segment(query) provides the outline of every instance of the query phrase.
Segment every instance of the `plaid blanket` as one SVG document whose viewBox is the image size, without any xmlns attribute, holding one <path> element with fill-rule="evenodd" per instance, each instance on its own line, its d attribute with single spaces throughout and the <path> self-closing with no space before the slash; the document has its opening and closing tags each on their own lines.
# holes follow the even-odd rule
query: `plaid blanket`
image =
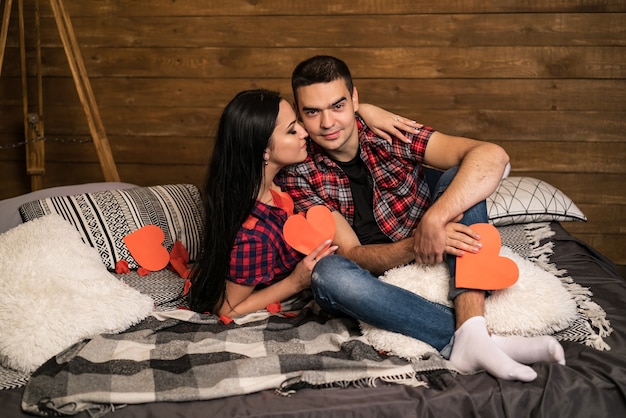
<svg viewBox="0 0 626 418">
<path fill-rule="evenodd" d="M 418 386 L 426 384 L 426 371 L 446 368 L 444 361 L 435 356 L 418 366 L 396 357 L 387 356 L 376 351 L 361 336 L 357 322 L 347 318 L 329 318 L 315 313 L 313 304 L 303 305 L 310 297 L 294 299 L 287 313 L 248 318 L 247 324 L 225 324 L 213 317 L 183 310 L 158 313 L 122 334 L 102 335 L 75 345 L 46 363 L 32 375 L 23 397 L 22 408 L 27 412 L 38 415 L 71 415 L 86 410 L 94 416 L 102 416 L 118 405 L 162 401 L 179 401 L 202 400 L 250 393 L 267 389 L 276 389 L 279 394 L 288 394 L 294 389 L 304 387 L 343 387 L 353 385 L 373 386 L 379 383 L 390 382 Z"/>
</svg>

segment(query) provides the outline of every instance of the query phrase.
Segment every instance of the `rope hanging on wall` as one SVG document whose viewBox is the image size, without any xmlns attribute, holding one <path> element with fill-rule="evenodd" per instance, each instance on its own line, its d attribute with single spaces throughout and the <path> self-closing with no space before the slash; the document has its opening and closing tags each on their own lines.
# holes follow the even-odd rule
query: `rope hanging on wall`
<svg viewBox="0 0 626 418">
<path fill-rule="evenodd" d="M 44 136 L 42 132 L 38 129 L 39 123 L 38 125 L 39 118 L 37 114 L 29 113 L 27 118 L 29 125 L 28 129 L 33 131 L 35 135 L 33 139 L 31 139 L 0 145 L 0 151 L 8 150 L 17 148 L 38 142 L 50 142 L 67 143 L 80 144 L 93 142 L 92 137 L 54 137 Z"/>
</svg>

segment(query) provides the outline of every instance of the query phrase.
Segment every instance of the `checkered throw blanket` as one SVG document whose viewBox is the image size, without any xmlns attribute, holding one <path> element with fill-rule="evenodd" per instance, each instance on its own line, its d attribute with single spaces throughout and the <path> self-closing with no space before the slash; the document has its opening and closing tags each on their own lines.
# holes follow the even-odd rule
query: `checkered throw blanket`
<svg viewBox="0 0 626 418">
<path fill-rule="evenodd" d="M 22 407 L 27 412 L 38 415 L 70 415 L 86 410 L 93 416 L 102 416 L 119 405 L 163 401 L 180 401 L 203 400 L 250 393 L 275 388 L 279 394 L 288 394 L 294 389 L 304 387 L 341 387 L 355 385 L 371 386 L 386 382 L 400 383 L 417 386 L 425 385 L 425 371 L 444 369 L 443 360 L 434 357 L 427 364 L 413 365 L 399 358 L 380 354 L 364 341 L 356 321 L 344 318 L 329 318 L 314 313 L 314 304 L 298 306 L 311 298 L 298 298 L 289 308 L 292 312 L 248 318 L 246 325 L 224 324 L 213 317 L 183 310 L 158 313 L 127 331 L 116 335 L 102 335 L 75 345 L 46 363 L 32 375 L 23 398 Z"/>
</svg>

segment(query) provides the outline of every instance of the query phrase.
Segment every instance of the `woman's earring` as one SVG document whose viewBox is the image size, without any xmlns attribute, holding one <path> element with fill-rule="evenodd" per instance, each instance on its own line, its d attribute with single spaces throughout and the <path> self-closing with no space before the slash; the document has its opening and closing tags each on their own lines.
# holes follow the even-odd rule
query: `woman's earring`
<svg viewBox="0 0 626 418">
<path fill-rule="evenodd" d="M 268 160 L 264 160 L 265 167 L 266 166 L 270 163 L 269 162 Z"/>
</svg>

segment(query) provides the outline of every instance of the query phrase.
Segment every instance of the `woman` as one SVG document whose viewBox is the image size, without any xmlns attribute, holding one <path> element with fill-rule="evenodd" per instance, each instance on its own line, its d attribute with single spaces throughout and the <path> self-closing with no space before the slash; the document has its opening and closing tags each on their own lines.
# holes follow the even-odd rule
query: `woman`
<svg viewBox="0 0 626 418">
<path fill-rule="evenodd" d="M 293 213 L 293 201 L 274 184 L 274 176 L 285 166 L 303 161 L 307 157 L 306 139 L 308 134 L 298 121 L 292 106 L 276 92 L 264 90 L 251 90 L 238 93 L 224 110 L 219 123 L 215 145 L 205 185 L 206 222 L 203 254 L 194 269 L 189 296 L 191 310 L 229 316 L 237 316 L 263 309 L 270 304 L 287 299 L 310 286 L 311 272 L 317 260 L 335 252 L 337 246 L 330 246 L 330 240 L 323 243 L 307 256 L 303 256 L 284 242 L 282 228 L 288 216 Z M 374 107 L 369 107 L 372 116 L 386 124 L 387 130 L 402 139 L 403 135 L 392 126 L 418 127 L 416 123 Z"/>
<path fill-rule="evenodd" d="M 205 187 L 206 220 L 204 253 L 195 269 L 189 294 L 190 307 L 196 311 L 209 311 L 218 315 L 237 316 L 265 308 L 269 304 L 283 300 L 309 287 L 311 274 L 315 261 L 335 251 L 337 247 L 330 247 L 325 243 L 304 258 L 295 250 L 283 242 L 282 226 L 293 210 L 293 201 L 273 183 L 274 177 L 282 167 L 305 160 L 307 154 L 306 145 L 307 132 L 297 121 L 295 113 L 289 103 L 280 97 L 279 93 L 263 90 L 240 92 L 226 107 L 221 117 Z"/>
</svg>

